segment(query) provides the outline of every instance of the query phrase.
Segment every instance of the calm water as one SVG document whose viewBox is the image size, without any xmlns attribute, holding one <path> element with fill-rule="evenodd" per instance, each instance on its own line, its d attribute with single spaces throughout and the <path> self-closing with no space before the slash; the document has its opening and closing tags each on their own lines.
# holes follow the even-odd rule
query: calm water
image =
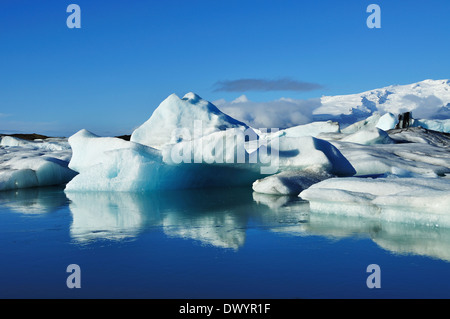
<svg viewBox="0 0 450 319">
<path fill-rule="evenodd" d="M 60 188 L 42 188 L 0 193 L 0 298 L 450 298 L 450 229 L 409 225 L 400 223 L 392 224 L 368 220 L 311 213 L 307 202 L 292 198 L 264 196 L 245 189 L 188 190 L 148 195 L 118 193 L 66 193 Z M 78 264 L 81 269 L 81 289 L 69 289 L 66 285 L 67 274 L 66 269 L 69 264 Z M 366 284 L 368 264 L 379 264 L 381 271 L 381 288 L 369 289 Z"/>
</svg>

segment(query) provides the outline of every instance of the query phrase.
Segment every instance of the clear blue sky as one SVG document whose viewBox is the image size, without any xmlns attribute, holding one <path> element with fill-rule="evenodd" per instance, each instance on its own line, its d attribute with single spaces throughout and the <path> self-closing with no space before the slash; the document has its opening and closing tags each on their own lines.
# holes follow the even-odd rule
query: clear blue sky
<svg viewBox="0 0 450 319">
<path fill-rule="evenodd" d="M 190 90 L 211 101 L 222 99 L 231 100 L 243 94 L 254 101 L 266 101 L 285 97 L 304 99 L 329 95 L 355 93 L 392 84 L 406 84 L 428 79 L 450 78 L 450 2 L 446 0 L 409 1 L 391 0 L 345 0 L 290 1 L 206 0 L 103 1 L 95 0 L 0 0 L 0 132 L 9 131 L 34 132 L 55 135 L 69 135 L 84 127 L 100 135 L 116 135 L 129 133 L 150 116 L 155 107 L 172 92 L 182 96 Z M 322 87 L 313 91 L 224 92 L 215 90 L 217 82 L 244 79 L 259 79 L 272 80 L 281 78 L 318 84 Z M 70 29 L 66 27 L 67 7 L 72 2 L 81 7 L 81 29 Z M 366 8 L 371 2 L 381 6 L 381 29 L 368 29 Z"/>
</svg>

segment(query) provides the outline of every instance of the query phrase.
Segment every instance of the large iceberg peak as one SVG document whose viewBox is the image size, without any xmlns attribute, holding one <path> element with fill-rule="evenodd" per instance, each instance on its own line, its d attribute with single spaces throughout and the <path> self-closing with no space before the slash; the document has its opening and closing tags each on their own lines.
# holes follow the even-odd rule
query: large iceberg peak
<svg viewBox="0 0 450 319">
<path fill-rule="evenodd" d="M 150 118 L 133 132 L 130 140 L 134 142 L 160 149 L 165 145 L 177 142 L 181 140 L 189 140 L 210 134 L 217 131 L 221 131 L 230 128 L 237 128 L 248 129 L 247 125 L 227 115 L 219 110 L 216 106 L 192 92 L 188 92 L 181 100 L 176 94 L 172 94 L 163 101 L 155 110 Z"/>
</svg>

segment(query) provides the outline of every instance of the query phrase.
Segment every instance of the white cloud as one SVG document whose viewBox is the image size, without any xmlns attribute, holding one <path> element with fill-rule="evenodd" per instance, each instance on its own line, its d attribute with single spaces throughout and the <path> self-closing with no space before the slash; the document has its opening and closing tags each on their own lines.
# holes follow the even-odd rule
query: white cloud
<svg viewBox="0 0 450 319">
<path fill-rule="evenodd" d="M 297 100 L 286 98 L 265 102 L 256 102 L 250 101 L 244 94 L 231 102 L 228 102 L 223 99 L 213 102 L 220 110 L 234 118 L 246 123 L 252 127 L 257 128 L 283 128 L 310 123 L 312 120 L 312 114 L 313 110 L 321 105 L 320 98 L 308 100 Z"/>
</svg>

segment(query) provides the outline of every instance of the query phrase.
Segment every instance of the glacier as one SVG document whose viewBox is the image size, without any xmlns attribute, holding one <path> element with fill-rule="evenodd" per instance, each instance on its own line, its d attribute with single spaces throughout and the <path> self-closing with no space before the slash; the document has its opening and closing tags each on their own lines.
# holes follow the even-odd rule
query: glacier
<svg viewBox="0 0 450 319">
<path fill-rule="evenodd" d="M 404 85 L 390 85 L 385 87 L 356 94 L 329 96 L 323 96 L 321 99 L 321 105 L 312 112 L 317 118 L 324 117 L 344 123 L 351 124 L 355 122 L 359 119 L 367 118 L 375 112 L 382 114 L 388 113 L 399 114 L 409 111 L 417 118 L 430 119 L 448 119 L 450 116 L 450 80 L 445 79 L 439 80 L 434 80 L 428 79 L 420 82 Z"/>
</svg>

